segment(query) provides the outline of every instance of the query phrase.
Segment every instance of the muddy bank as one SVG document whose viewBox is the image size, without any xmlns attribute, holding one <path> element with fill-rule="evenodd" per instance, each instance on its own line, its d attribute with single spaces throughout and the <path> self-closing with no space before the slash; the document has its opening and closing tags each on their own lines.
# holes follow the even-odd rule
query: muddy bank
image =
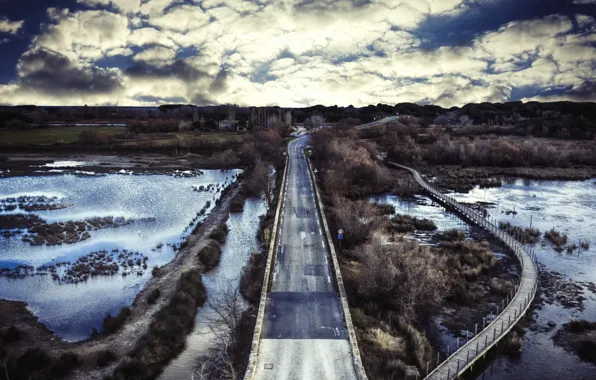
<svg viewBox="0 0 596 380">
<path fill-rule="evenodd" d="M 189 154 L 174 157 L 167 155 L 151 153 L 146 154 L 10 154 L 0 155 L 0 177 L 25 176 L 38 176 L 62 174 L 87 175 L 116 174 L 160 174 L 171 173 L 181 176 L 196 176 L 201 174 L 197 169 L 218 169 L 229 168 L 225 163 L 218 162 L 211 157 L 194 154 Z"/>
<path fill-rule="evenodd" d="M 85 379 L 100 379 L 112 373 L 115 366 L 121 363 L 119 359 L 105 363 L 105 367 L 97 368 L 98 357 L 108 351 L 116 358 L 123 358 L 136 347 L 138 339 L 147 334 L 155 313 L 167 305 L 176 292 L 181 273 L 189 271 L 194 268 L 203 269 L 197 254 L 205 245 L 213 229 L 225 222 L 228 215 L 230 201 L 239 189 L 236 183 L 226 193 L 213 211 L 209 214 L 200 227 L 188 238 L 187 242 L 169 263 L 153 271 L 154 276 L 137 295 L 130 309 L 130 313 L 123 325 L 117 332 L 110 335 L 101 334 L 86 341 L 75 343 L 66 342 L 45 329 L 30 312 L 23 307 L 13 307 L 25 304 L 1 300 L 2 307 L 12 312 L 13 319 L 4 318 L 0 319 L 0 329 L 7 329 L 14 320 L 18 319 L 26 332 L 31 335 L 31 340 L 14 341 L 6 351 L 10 357 L 20 357 L 28 348 L 38 347 L 55 359 L 67 351 L 73 351 L 81 358 L 81 364 L 71 373 L 70 378 Z M 148 297 L 158 289 L 161 295 L 156 299 Z"/>
<path fill-rule="evenodd" d="M 556 303 L 565 308 L 583 311 L 585 307 L 584 302 L 588 299 L 589 293 L 596 296 L 596 284 L 586 281 L 578 281 L 570 279 L 555 271 L 546 271 L 544 265 L 540 265 L 541 269 L 539 280 L 540 294 L 539 300 L 535 304 L 538 309 L 545 304 L 551 305 Z"/>
<path fill-rule="evenodd" d="M 459 192 L 468 192 L 476 186 L 483 188 L 500 187 L 503 182 L 503 178 L 494 178 L 497 177 L 513 177 L 536 180 L 583 180 L 596 177 L 596 167 L 543 168 L 524 167 L 512 168 L 484 167 L 471 167 L 436 165 L 422 168 L 422 172 L 428 175 L 429 178 L 435 177 L 434 183 L 440 186 Z"/>
</svg>

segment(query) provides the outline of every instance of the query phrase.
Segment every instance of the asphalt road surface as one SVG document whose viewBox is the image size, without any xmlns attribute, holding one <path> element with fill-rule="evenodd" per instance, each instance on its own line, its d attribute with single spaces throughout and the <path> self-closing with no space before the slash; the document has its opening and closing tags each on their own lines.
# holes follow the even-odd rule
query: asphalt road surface
<svg viewBox="0 0 596 380">
<path fill-rule="evenodd" d="M 340 301 L 331 267 L 331 260 L 315 201 L 314 190 L 303 149 L 310 137 L 304 137 L 291 142 L 288 147 L 289 161 L 288 184 L 280 219 L 276 263 L 273 269 L 271 290 L 268 294 L 255 379 L 356 379 L 350 347 Z"/>
</svg>

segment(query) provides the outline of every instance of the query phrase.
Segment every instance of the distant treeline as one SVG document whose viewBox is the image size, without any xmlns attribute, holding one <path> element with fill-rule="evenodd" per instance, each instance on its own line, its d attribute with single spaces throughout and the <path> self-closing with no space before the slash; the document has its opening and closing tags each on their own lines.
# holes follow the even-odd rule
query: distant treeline
<svg viewBox="0 0 596 380">
<path fill-rule="evenodd" d="M 74 121 L 79 120 L 136 120 L 159 119 L 192 120 L 201 117 L 207 120 L 222 120 L 228 117 L 232 109 L 235 120 L 245 121 L 250 119 L 255 113 L 264 111 L 267 115 L 276 115 L 291 111 L 293 124 L 304 123 L 311 115 L 321 115 L 328 123 L 341 123 L 352 125 L 369 122 L 381 117 L 398 114 L 419 118 L 423 127 L 435 124 L 446 126 L 462 126 L 479 125 L 487 127 L 504 126 L 515 127 L 514 133 L 548 136 L 567 136 L 575 138 L 593 138 L 596 127 L 596 103 L 554 102 L 548 103 L 515 101 L 513 102 L 468 104 L 462 107 L 443 108 L 435 105 L 420 105 L 413 103 L 399 103 L 395 105 L 377 104 L 359 108 L 351 105 L 347 107 L 317 105 L 304 108 L 254 107 L 241 107 L 233 105 L 207 106 L 200 107 L 180 104 L 155 107 L 46 107 L 29 106 L 0 107 L 0 128 L 22 129 L 34 123 L 41 123 L 52 120 Z M 513 132 L 508 129 L 507 134 Z"/>
</svg>

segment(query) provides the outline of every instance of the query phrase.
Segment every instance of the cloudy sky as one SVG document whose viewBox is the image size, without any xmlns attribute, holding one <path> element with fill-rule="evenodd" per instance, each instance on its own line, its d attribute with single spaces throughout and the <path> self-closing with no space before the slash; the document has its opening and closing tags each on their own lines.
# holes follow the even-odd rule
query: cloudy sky
<svg viewBox="0 0 596 380">
<path fill-rule="evenodd" d="M 450 106 L 482 101 L 499 102 L 510 100 L 559 100 L 596 101 L 596 0 L 192 0 L 0 0 L 0 104 L 83 105 L 146 105 L 172 103 L 304 106 L 319 104 L 343 106 L 406 102 L 429 103 Z"/>
</svg>

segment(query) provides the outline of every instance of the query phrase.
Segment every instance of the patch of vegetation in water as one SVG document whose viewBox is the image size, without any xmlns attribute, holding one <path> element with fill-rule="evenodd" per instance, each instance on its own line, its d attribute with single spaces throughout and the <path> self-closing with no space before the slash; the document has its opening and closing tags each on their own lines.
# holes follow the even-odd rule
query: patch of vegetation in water
<svg viewBox="0 0 596 380">
<path fill-rule="evenodd" d="M 513 236 L 520 242 L 524 244 L 530 244 L 538 242 L 540 235 L 540 230 L 533 228 L 526 228 L 515 226 L 508 222 L 499 222 L 499 228 L 504 231 Z"/>
<path fill-rule="evenodd" d="M 60 203 L 60 198 L 56 197 L 38 196 L 21 196 L 19 197 L 13 197 L 5 198 L 0 200 L 0 211 L 13 211 L 17 209 L 29 212 L 65 209 L 73 205 L 72 204 Z"/>
<path fill-rule="evenodd" d="M 122 217 L 99 217 L 89 218 L 82 221 L 72 221 L 48 223 L 43 219 L 33 214 L 11 214 L 7 215 L 0 215 L 0 233 L 6 238 L 22 234 L 22 241 L 26 242 L 32 245 L 49 245 L 72 244 L 80 242 L 90 238 L 91 236 L 89 232 L 105 228 L 110 228 L 119 227 L 133 222 L 133 220 Z"/>
<path fill-rule="evenodd" d="M 593 322 L 585 320 L 572 320 L 567 323 L 557 332 L 553 338 L 555 343 L 576 354 L 583 360 L 596 364 L 596 322 Z"/>
<path fill-rule="evenodd" d="M 28 265 L 19 265 L 14 268 L 0 268 L 0 276 L 17 279 L 29 276 L 44 275 L 51 275 L 52 279 L 60 284 L 74 284 L 87 281 L 90 278 L 100 276 L 113 276 L 119 274 L 124 277 L 132 275 L 142 276 L 147 269 L 147 262 L 148 258 L 139 252 L 133 252 L 126 250 L 113 250 L 110 252 L 104 250 L 93 252 L 79 258 L 74 262 L 61 262 L 35 267 Z"/>
</svg>

